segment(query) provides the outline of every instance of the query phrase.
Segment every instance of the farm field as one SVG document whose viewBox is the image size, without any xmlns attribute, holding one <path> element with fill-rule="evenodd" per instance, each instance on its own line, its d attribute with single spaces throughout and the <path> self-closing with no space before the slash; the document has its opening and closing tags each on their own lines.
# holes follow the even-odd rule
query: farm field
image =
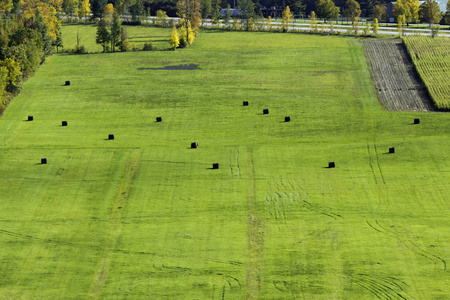
<svg viewBox="0 0 450 300">
<path fill-rule="evenodd" d="M 411 57 L 421 77 L 434 101 L 437 107 L 443 110 L 450 110 L 450 75 L 449 71 L 450 65 L 450 42 L 448 38 L 433 38 L 417 36 L 410 36 L 402 38 L 407 47 Z"/>
<path fill-rule="evenodd" d="M 61 54 L 51 56 L 34 77 L 29 79 L 0 120 L 0 299 L 408 299 L 445 299 L 449 293 L 450 225 L 450 163 L 446 156 L 450 150 L 450 115 L 445 113 L 388 112 L 379 104 L 360 41 L 354 38 L 268 33 L 202 31 L 191 48 L 178 51 L 144 52 L 81 55 Z M 186 64 L 198 65 L 198 69 L 182 70 Z M 154 28 L 150 35 L 166 35 Z M 329 161 L 335 161 L 337 168 L 327 168 Z M 395 147 L 395 154 L 387 154 L 389 147 Z M 413 118 L 420 118 L 420 124 L 413 125 Z M 193 142 L 198 142 L 198 149 L 190 149 Z M 212 169 L 212 163 L 219 163 L 219 169 Z M 45 156 L 49 164 L 39 163 Z M 60 126 L 65 119 L 69 126 Z"/>
</svg>

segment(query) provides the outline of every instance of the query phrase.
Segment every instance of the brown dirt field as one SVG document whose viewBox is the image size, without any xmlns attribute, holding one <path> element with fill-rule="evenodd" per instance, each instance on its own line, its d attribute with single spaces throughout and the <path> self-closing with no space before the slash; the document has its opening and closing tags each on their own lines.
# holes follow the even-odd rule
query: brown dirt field
<svg viewBox="0 0 450 300">
<path fill-rule="evenodd" d="M 405 48 L 400 39 L 394 39 L 384 40 L 379 39 L 375 40 L 369 40 L 363 42 L 366 58 L 370 67 L 372 76 L 380 103 L 389 111 L 436 111 L 431 98 L 417 73 L 413 64 Z"/>
</svg>

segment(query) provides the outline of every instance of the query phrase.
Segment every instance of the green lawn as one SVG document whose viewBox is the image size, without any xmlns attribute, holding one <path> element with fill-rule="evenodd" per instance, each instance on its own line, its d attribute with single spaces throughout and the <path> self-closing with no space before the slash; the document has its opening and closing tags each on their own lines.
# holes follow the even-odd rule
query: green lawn
<svg viewBox="0 0 450 300">
<path fill-rule="evenodd" d="M 185 50 L 82 55 L 54 54 L 24 86 L 0 120 L 0 299 L 378 299 L 446 299 L 450 282 L 446 263 L 450 257 L 450 221 L 449 200 L 450 164 L 449 113 L 386 112 L 379 106 L 360 42 L 352 38 L 290 34 L 202 31 L 192 46 Z M 138 70 L 197 63 L 199 70 Z M 168 36 L 168 29 L 141 29 L 140 36 Z M 334 169 L 327 168 L 329 160 L 337 162 Z M 396 148 L 396 154 L 387 154 L 389 146 Z M 199 149 L 189 149 L 192 142 L 199 143 Z M 48 158 L 48 165 L 39 164 L 42 157 Z M 211 169 L 213 163 L 220 163 L 220 170 Z M 422 124 L 411 125 L 417 116 Z M 74 28 L 64 27 L 64 32 L 74 32 Z M 28 115 L 35 116 L 32 122 L 25 121 Z M 107 140 L 108 134 L 115 134 L 115 140 Z M 60 126 L 63 119 L 68 121 L 68 127 Z M 291 122 L 284 122 L 284 116 L 291 116 Z"/>
</svg>

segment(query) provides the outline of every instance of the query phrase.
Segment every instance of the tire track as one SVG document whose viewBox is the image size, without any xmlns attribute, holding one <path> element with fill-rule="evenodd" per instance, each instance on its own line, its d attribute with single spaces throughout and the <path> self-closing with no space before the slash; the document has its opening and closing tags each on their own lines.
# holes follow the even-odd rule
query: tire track
<svg viewBox="0 0 450 300">
<path fill-rule="evenodd" d="M 385 277 L 369 275 L 359 273 L 361 274 L 348 274 L 346 275 L 351 282 L 357 284 L 371 293 L 379 299 L 387 299 L 385 300 L 394 299 L 400 300 L 403 299 L 412 299 L 414 298 L 405 291 L 410 287 L 406 283 L 394 277 L 387 276 Z"/>
<path fill-rule="evenodd" d="M 93 299 L 99 299 L 101 290 L 105 283 L 114 251 L 121 232 L 122 226 L 121 219 L 124 208 L 130 195 L 131 186 L 140 163 L 142 153 L 142 149 L 132 149 L 126 165 L 124 173 L 121 179 L 119 187 L 115 196 L 113 199 L 109 220 L 110 227 L 108 231 L 108 237 L 105 243 L 103 254 L 100 260 L 94 281 L 89 292 L 90 298 Z"/>
<path fill-rule="evenodd" d="M 248 193 L 247 197 L 248 211 L 248 255 L 247 280 L 247 284 L 248 292 L 247 299 L 261 299 L 261 287 L 263 279 L 262 274 L 264 243 L 265 227 L 264 222 L 258 218 L 254 209 L 255 203 L 255 174 L 252 149 L 248 147 L 247 165 L 248 163 Z"/>
</svg>

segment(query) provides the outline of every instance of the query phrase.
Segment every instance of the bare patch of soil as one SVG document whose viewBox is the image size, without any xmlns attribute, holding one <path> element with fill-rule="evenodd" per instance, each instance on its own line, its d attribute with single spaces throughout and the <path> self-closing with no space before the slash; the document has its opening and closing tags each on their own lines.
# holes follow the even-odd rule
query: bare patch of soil
<svg viewBox="0 0 450 300">
<path fill-rule="evenodd" d="M 367 60 L 370 67 L 372 76 L 380 103 L 389 111 L 436 111 L 431 98 L 423 83 L 418 75 L 410 58 L 405 48 L 400 39 L 395 39 L 385 40 L 378 39 L 363 42 Z"/>
<path fill-rule="evenodd" d="M 138 68 L 138 70 L 194 70 L 201 69 L 195 64 L 188 64 L 186 65 L 179 65 L 167 66 L 160 68 Z"/>
</svg>

